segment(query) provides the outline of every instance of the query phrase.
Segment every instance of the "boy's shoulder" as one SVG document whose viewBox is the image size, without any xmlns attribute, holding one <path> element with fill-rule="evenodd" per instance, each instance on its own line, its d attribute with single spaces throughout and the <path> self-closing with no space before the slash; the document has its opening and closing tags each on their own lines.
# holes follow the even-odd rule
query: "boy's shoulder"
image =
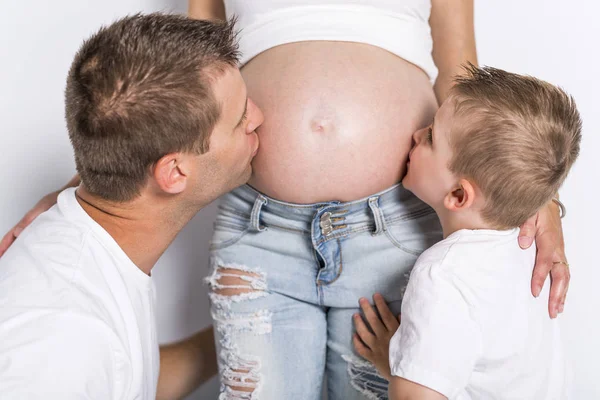
<svg viewBox="0 0 600 400">
<path fill-rule="evenodd" d="M 483 269 L 493 269 L 495 264 L 504 262 L 509 258 L 518 258 L 526 254 L 518 247 L 518 229 L 514 229 L 502 231 L 492 230 L 470 230 L 464 229 L 455 232 L 422 253 L 415 265 L 414 271 L 426 269 L 443 271 L 447 273 L 469 273 L 472 268 Z"/>
</svg>

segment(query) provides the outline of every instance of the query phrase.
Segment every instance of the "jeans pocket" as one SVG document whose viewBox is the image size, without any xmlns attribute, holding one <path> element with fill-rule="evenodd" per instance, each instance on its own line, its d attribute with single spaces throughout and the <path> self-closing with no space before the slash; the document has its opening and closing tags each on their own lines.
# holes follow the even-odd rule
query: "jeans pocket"
<svg viewBox="0 0 600 400">
<path fill-rule="evenodd" d="M 437 215 L 433 209 L 426 207 L 397 218 L 386 221 L 386 235 L 394 246 L 407 253 L 418 256 L 425 250 L 442 239 L 442 229 Z"/>
<path fill-rule="evenodd" d="M 222 208 L 220 209 L 214 224 L 214 230 L 210 245 L 210 250 L 216 250 L 225 248 L 239 241 L 245 234 L 249 232 L 250 221 L 249 217 L 244 216 L 235 211 Z"/>
</svg>

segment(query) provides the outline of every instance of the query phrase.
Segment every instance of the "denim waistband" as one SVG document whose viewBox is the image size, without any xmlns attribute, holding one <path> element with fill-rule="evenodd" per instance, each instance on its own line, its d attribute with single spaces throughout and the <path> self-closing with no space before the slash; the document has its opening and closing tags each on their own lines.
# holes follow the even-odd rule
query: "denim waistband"
<svg viewBox="0 0 600 400">
<path fill-rule="evenodd" d="M 263 194 L 248 185 L 241 186 L 224 196 L 220 208 L 240 214 L 249 219 L 250 229 L 260 231 L 267 229 L 271 226 L 289 230 L 311 233 L 315 236 L 321 236 L 325 239 L 336 238 L 352 232 L 368 230 L 375 234 L 385 231 L 387 225 L 402 219 L 412 219 L 434 211 L 399 183 L 385 190 L 358 200 L 347 202 L 331 201 L 308 204 L 295 204 L 274 199 Z"/>
</svg>

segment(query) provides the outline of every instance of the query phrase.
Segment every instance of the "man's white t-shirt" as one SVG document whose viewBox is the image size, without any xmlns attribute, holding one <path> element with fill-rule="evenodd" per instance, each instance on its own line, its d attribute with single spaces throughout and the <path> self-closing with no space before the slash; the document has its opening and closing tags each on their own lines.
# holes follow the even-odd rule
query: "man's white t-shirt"
<svg viewBox="0 0 600 400">
<path fill-rule="evenodd" d="M 549 279 L 538 298 L 533 297 L 530 290 L 532 273 L 535 259 L 535 246 L 523 251 L 517 243 L 518 229 L 506 231 L 480 230 L 459 230 L 428 249 L 419 257 L 412 272 L 402 304 L 401 324 L 390 343 L 390 363 L 392 375 L 404 378 L 435 390 L 450 399 L 533 399 L 538 400 L 567 398 L 566 370 L 558 324 L 548 316 Z"/>
<path fill-rule="evenodd" d="M 75 196 L 75 188 L 64 190 L 59 196 L 57 205 L 41 215 L 27 228 L 0 259 L 0 399 L 92 399 L 155 400 L 159 369 L 159 361 L 155 317 L 155 291 L 153 281 L 132 262 L 109 234 L 82 209 Z"/>
</svg>

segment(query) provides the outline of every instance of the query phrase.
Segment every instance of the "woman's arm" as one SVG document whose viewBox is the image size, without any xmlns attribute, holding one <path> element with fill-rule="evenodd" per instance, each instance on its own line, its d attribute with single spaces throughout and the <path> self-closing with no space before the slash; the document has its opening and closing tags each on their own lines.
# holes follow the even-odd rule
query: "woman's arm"
<svg viewBox="0 0 600 400">
<path fill-rule="evenodd" d="M 225 10 L 224 4 L 222 0 L 189 0 L 188 5 L 188 17 L 196 19 L 217 19 L 224 20 L 226 19 Z"/>
<path fill-rule="evenodd" d="M 477 59 L 474 32 L 473 0 L 432 0 L 432 6 L 430 20 L 433 42 L 433 58 L 439 72 L 434 88 L 437 99 L 440 104 L 444 101 L 453 85 L 453 77 L 462 73 L 461 65 L 469 62 L 477 66 Z M 558 208 L 553 202 L 549 202 L 545 207 L 521 227 L 519 238 L 519 243 L 522 248 L 528 248 L 535 241 L 537 248 L 536 262 L 533 275 L 531 291 L 534 296 L 538 296 L 546 278 L 550 275 L 552 282 L 548 308 L 550 316 L 553 318 L 563 311 L 570 279 L 570 273 L 568 266 L 564 264 L 567 260 L 565 253 L 562 229 Z"/>
<path fill-rule="evenodd" d="M 545 281 L 550 274 L 551 285 L 548 309 L 550 317 L 554 318 L 563 312 L 570 280 L 570 271 L 568 265 L 564 264 L 568 261 L 565 252 L 563 234 L 559 208 L 553 201 L 549 201 L 541 210 L 520 227 L 519 244 L 523 249 L 530 247 L 535 240 L 537 251 L 531 286 L 532 293 L 536 298 L 541 291 Z"/>
<path fill-rule="evenodd" d="M 434 88 L 439 105 L 444 101 L 453 85 L 453 78 L 462 72 L 461 65 L 469 62 L 477 66 L 477 59 L 474 30 L 473 0 L 432 0 L 431 16 L 429 21 L 433 40 L 433 58 L 439 72 Z"/>
</svg>

